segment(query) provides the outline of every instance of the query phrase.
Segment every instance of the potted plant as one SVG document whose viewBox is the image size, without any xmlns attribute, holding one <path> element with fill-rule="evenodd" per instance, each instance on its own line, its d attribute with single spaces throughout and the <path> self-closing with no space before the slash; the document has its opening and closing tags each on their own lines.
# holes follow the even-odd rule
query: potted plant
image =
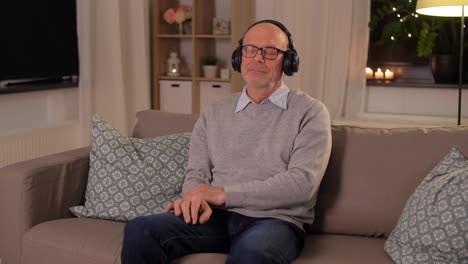
<svg viewBox="0 0 468 264">
<path fill-rule="evenodd" d="M 202 65 L 203 69 L 204 77 L 209 78 L 216 78 L 217 68 L 217 57 L 213 55 L 207 55 L 202 57 Z"/>
<path fill-rule="evenodd" d="M 432 57 L 432 70 L 434 78 L 437 83 L 455 83 L 458 75 L 459 50 L 460 40 L 459 36 L 460 24 L 460 20 L 456 18 L 426 16 L 417 14 L 415 10 L 416 6 L 416 1 L 401 0 L 373 0 L 372 3 L 377 5 L 376 11 L 372 13 L 371 19 L 369 26 L 371 33 L 381 28 L 378 44 L 389 44 L 390 49 L 389 52 L 393 52 L 412 39 L 416 39 L 415 51 L 418 57 L 424 58 L 428 58 Z"/>
</svg>

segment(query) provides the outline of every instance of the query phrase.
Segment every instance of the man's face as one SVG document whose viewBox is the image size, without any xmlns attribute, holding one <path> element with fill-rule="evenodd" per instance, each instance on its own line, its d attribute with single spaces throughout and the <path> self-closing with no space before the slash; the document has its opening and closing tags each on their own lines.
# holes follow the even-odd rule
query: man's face
<svg viewBox="0 0 468 264">
<path fill-rule="evenodd" d="M 242 57 L 241 73 L 249 88 L 275 88 L 280 86 L 282 79 L 282 67 L 284 54 L 280 52 L 277 58 L 272 60 L 266 59 L 262 57 L 261 50 L 258 50 L 257 54 L 252 58 Z M 281 29 L 274 25 L 269 23 L 261 23 L 251 28 L 245 35 L 243 41 L 243 45 L 251 45 L 259 48 L 270 47 L 280 49 L 284 51 L 287 50 L 288 44 L 288 40 L 286 34 Z"/>
</svg>

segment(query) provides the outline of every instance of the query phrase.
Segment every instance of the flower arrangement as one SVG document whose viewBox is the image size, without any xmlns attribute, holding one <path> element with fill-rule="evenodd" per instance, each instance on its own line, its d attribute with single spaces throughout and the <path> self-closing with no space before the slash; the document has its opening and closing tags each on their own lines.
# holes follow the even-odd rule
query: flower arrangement
<svg viewBox="0 0 468 264">
<path fill-rule="evenodd" d="M 180 33 L 182 34 L 182 24 L 187 21 L 191 20 L 192 16 L 192 9 L 190 6 L 186 6 L 180 5 L 181 6 L 177 6 L 170 8 L 164 12 L 163 17 L 164 20 L 169 24 L 173 24 L 174 22 L 178 24 Z"/>
</svg>

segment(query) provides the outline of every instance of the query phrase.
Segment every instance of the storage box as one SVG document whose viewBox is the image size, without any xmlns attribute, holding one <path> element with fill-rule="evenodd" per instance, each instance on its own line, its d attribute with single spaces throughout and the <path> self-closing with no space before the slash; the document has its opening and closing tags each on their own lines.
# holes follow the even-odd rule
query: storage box
<svg viewBox="0 0 468 264">
<path fill-rule="evenodd" d="M 180 81 L 164 80 L 159 81 L 160 93 L 160 111 L 179 113 L 192 113 L 192 81 Z"/>
<path fill-rule="evenodd" d="M 230 83 L 226 82 L 211 82 L 201 81 L 200 84 L 200 105 L 201 111 L 204 111 L 206 107 L 210 104 L 214 102 L 222 99 L 230 94 Z"/>
</svg>

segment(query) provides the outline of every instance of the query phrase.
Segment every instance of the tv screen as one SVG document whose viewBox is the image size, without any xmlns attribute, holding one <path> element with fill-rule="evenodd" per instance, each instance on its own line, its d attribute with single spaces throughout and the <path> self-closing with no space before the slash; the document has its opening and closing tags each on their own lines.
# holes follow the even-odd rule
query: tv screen
<svg viewBox="0 0 468 264">
<path fill-rule="evenodd" d="M 0 10 L 2 10 L 0 17 L 0 81 L 24 79 L 56 79 L 78 75 L 78 55 L 76 21 L 76 9 L 75 0 L 50 0 L 46 1 L 28 0 L 5 0 L 0 2 Z"/>
</svg>

